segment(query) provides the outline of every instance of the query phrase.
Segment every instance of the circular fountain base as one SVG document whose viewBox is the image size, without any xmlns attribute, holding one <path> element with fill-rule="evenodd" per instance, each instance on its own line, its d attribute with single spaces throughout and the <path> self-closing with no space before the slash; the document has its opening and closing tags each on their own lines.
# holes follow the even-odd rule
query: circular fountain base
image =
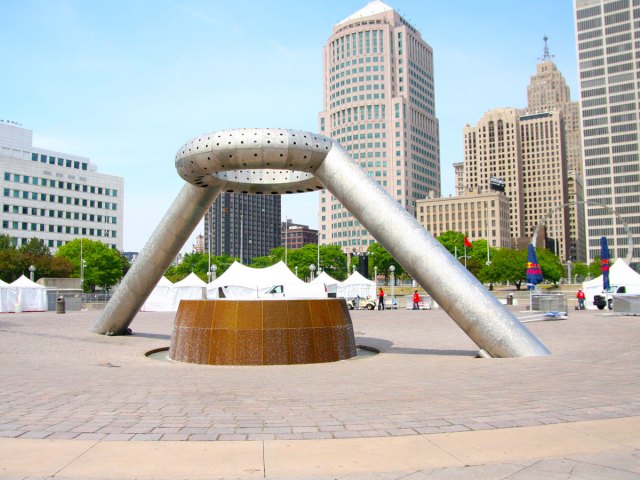
<svg viewBox="0 0 640 480">
<path fill-rule="evenodd" d="M 315 300 L 181 300 L 176 316 L 169 353 L 169 359 L 191 363 L 218 365 L 274 365 L 331 362 L 356 357 L 356 349 L 352 323 L 346 303 L 343 299 L 319 299 Z"/>
</svg>

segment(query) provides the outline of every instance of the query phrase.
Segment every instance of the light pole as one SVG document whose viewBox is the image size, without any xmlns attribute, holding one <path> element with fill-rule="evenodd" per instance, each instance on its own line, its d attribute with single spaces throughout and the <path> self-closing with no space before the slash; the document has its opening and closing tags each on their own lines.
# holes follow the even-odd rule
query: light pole
<svg viewBox="0 0 640 480">
<path fill-rule="evenodd" d="M 568 283 L 571 283 L 572 278 L 571 271 L 572 264 L 571 260 L 569 260 L 567 261 L 568 275 Z"/>
<path fill-rule="evenodd" d="M 376 287 L 377 285 L 377 266 L 375 266 L 374 269 L 374 280 Z"/>
<path fill-rule="evenodd" d="M 314 273 L 316 269 L 316 266 L 314 264 L 310 264 L 309 266 L 310 276 L 311 281 L 315 280 L 314 279 Z"/>
<path fill-rule="evenodd" d="M 86 261 L 83 259 L 81 259 L 81 265 L 80 263 L 81 271 L 81 290 L 84 291 L 84 271 L 86 267 Z"/>
<path fill-rule="evenodd" d="M 298 276 L 298 266 L 295 266 L 295 274 L 297 278 Z"/>
<path fill-rule="evenodd" d="M 392 303 L 394 298 L 395 277 L 394 279 L 395 266 L 394 265 L 390 265 L 389 269 L 390 273 L 391 287 L 391 293 Z"/>
<path fill-rule="evenodd" d="M 33 265 L 31 265 L 28 269 L 30 273 L 30 279 L 33 283 L 34 279 L 34 274 L 36 270 L 36 267 Z"/>
<path fill-rule="evenodd" d="M 210 269 L 211 281 L 212 282 L 217 278 L 216 275 L 217 271 L 217 267 L 214 263 L 214 265 L 211 265 Z"/>
</svg>

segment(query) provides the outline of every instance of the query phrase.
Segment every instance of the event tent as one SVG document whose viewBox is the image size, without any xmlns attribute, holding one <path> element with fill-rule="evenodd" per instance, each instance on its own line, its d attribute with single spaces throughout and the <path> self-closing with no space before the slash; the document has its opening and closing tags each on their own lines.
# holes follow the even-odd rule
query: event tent
<svg viewBox="0 0 640 480">
<path fill-rule="evenodd" d="M 611 287 L 615 287 L 624 286 L 626 289 L 626 293 L 640 294 L 640 275 L 627 265 L 623 259 L 618 258 L 609 269 L 609 278 Z M 603 290 L 603 279 L 601 274 L 599 277 L 589 281 L 583 282 L 583 290 L 585 294 L 585 307 L 588 309 L 594 309 L 598 308 L 593 303 L 593 299 L 595 295 L 600 295 Z"/>
<path fill-rule="evenodd" d="M 356 271 L 343 282 L 338 285 L 337 296 L 343 298 L 354 298 L 358 296 L 362 298 L 376 298 L 376 286 L 375 282 L 367 279 L 358 272 Z"/>
<path fill-rule="evenodd" d="M 0 313 L 11 312 L 15 312 L 16 294 L 16 289 L 0 279 Z"/>
<path fill-rule="evenodd" d="M 340 282 L 329 275 L 323 270 L 315 279 L 309 282 L 315 284 L 324 284 L 328 293 L 337 295 L 337 290 Z"/>
<path fill-rule="evenodd" d="M 234 262 L 222 275 L 207 285 L 207 298 L 219 298 L 221 289 L 225 298 L 257 298 L 267 290 L 276 285 L 295 284 L 305 283 L 300 279 L 281 261 L 276 264 L 265 268 L 253 268 L 243 265 L 238 262 Z"/>
<path fill-rule="evenodd" d="M 163 276 L 149 296 L 141 308 L 141 311 L 177 311 L 177 305 L 174 306 L 174 296 L 175 298 L 174 284 L 165 277 Z"/>
<path fill-rule="evenodd" d="M 173 310 L 177 311 L 181 299 L 182 300 L 199 300 L 206 299 L 206 282 L 202 281 L 196 274 L 192 272 L 182 280 L 173 284 L 174 297 L 173 302 Z"/>
<path fill-rule="evenodd" d="M 47 291 L 45 287 L 33 282 L 23 275 L 9 285 L 15 290 L 15 300 L 12 306 L 9 299 L 8 311 L 17 311 L 21 310 L 26 312 L 41 311 L 47 311 L 48 304 L 47 297 Z"/>
</svg>

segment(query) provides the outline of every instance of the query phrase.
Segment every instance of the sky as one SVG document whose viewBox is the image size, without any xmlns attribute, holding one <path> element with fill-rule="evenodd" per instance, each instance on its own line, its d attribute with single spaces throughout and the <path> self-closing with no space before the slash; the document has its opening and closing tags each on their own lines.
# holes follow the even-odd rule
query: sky
<svg viewBox="0 0 640 480">
<path fill-rule="evenodd" d="M 226 0 L 0 0 L 0 119 L 14 121 L 33 131 L 34 146 L 91 158 L 99 172 L 125 177 L 124 251 L 140 251 L 183 185 L 173 166 L 176 150 L 186 141 L 200 134 L 234 128 L 287 128 L 318 132 L 318 114 L 322 109 L 322 51 L 334 25 L 366 5 L 368 0 Z M 454 194 L 453 163 L 463 161 L 463 127 L 476 124 L 485 112 L 499 107 L 526 107 L 527 86 L 544 51 L 543 37 L 547 34 L 553 59 L 569 85 L 573 101 L 578 99 L 577 67 L 572 0 L 389 0 L 385 1 L 417 29 L 434 51 L 436 115 L 440 125 L 442 195 Z M 281 217 L 317 228 L 318 193 L 283 196 Z M 182 250 L 190 251 L 194 236 L 204 231 L 201 224 Z"/>
</svg>

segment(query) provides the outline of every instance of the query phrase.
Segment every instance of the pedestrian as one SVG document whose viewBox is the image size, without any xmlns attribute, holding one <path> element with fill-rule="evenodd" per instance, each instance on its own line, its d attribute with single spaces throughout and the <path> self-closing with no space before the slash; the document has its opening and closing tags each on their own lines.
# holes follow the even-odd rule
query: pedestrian
<svg viewBox="0 0 640 480">
<path fill-rule="evenodd" d="M 586 309 L 585 308 L 585 294 L 582 289 L 579 289 L 576 296 L 578 300 L 578 306 L 580 310 Z"/>
<path fill-rule="evenodd" d="M 415 289 L 413 296 L 413 310 L 419 310 L 420 308 L 419 304 L 420 302 L 420 296 L 417 289 L 416 291 Z"/>
<path fill-rule="evenodd" d="M 384 292 L 382 288 L 379 289 L 378 298 L 378 310 L 383 310 L 385 309 L 384 304 Z"/>
</svg>

